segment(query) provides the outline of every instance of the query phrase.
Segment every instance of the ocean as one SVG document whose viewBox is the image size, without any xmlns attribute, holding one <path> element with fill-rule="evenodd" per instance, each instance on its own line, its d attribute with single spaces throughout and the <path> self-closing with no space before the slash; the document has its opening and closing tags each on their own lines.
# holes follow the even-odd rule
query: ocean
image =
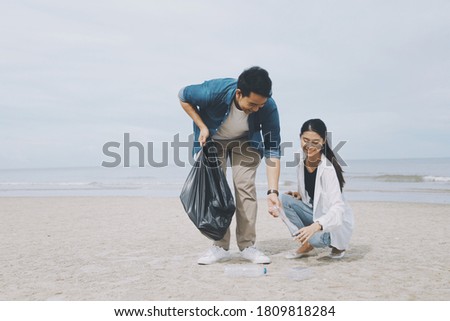
<svg viewBox="0 0 450 321">
<path fill-rule="evenodd" d="M 190 170 L 190 165 L 184 168 L 173 165 L 161 168 L 149 167 L 134 167 L 126 168 L 122 167 L 110 168 L 100 167 L 20 169 L 0 169 L 0 197 L 17 196 L 33 197 L 40 196 L 137 196 L 160 197 L 178 197 L 186 177 Z M 450 204 L 450 158 L 421 159 L 347 160 L 347 166 L 343 167 L 346 183 L 344 190 L 346 197 L 349 201 L 379 201 L 412 202 Z M 296 168 L 288 167 L 282 161 L 282 167 L 280 181 L 280 193 L 296 189 Z M 267 188 L 264 165 L 261 165 L 257 173 L 256 183 L 259 197 L 264 197 Z M 230 169 L 227 174 L 228 180 L 232 179 Z"/>
</svg>

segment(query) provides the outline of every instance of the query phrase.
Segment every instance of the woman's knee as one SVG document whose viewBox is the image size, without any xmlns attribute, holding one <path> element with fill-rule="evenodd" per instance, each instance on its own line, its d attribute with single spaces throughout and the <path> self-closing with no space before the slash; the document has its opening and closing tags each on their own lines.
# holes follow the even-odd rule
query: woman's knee
<svg viewBox="0 0 450 321">
<path fill-rule="evenodd" d="M 281 197 L 281 202 L 283 207 L 293 207 L 290 205 L 292 205 L 295 200 L 296 199 L 291 196 L 286 194 L 282 194 Z"/>
</svg>

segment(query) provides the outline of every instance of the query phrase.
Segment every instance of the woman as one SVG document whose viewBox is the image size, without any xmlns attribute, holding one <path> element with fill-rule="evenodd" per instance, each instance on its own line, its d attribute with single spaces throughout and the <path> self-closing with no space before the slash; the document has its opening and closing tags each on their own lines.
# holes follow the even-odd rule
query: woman
<svg viewBox="0 0 450 321">
<path fill-rule="evenodd" d="M 289 220 L 299 228 L 296 234 L 295 239 L 301 242 L 300 248 L 286 258 L 300 258 L 315 248 L 331 247 L 330 258 L 342 258 L 348 246 L 353 228 L 353 213 L 343 198 L 342 191 L 345 182 L 343 177 L 342 170 L 335 157 L 327 141 L 327 129 L 325 123 L 319 119 L 310 119 L 303 124 L 300 135 L 302 157 L 298 167 L 298 192 L 289 192 L 283 195 L 281 199 L 284 211 Z M 276 211 L 272 211 L 273 215 L 276 216 Z"/>
</svg>

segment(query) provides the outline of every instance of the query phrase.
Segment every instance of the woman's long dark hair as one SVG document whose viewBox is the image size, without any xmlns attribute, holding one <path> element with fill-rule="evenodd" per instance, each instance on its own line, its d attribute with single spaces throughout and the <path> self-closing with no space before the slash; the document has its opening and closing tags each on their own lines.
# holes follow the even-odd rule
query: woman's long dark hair
<svg viewBox="0 0 450 321">
<path fill-rule="evenodd" d="M 325 148 L 322 150 L 326 157 L 333 165 L 335 169 L 340 186 L 341 192 L 343 188 L 345 183 L 343 175 L 343 171 L 336 158 L 328 142 L 327 135 L 327 128 L 324 122 L 320 119 L 310 119 L 303 124 L 301 128 L 300 137 L 304 132 L 308 131 L 312 131 L 317 133 L 321 138 L 325 140 Z"/>
</svg>

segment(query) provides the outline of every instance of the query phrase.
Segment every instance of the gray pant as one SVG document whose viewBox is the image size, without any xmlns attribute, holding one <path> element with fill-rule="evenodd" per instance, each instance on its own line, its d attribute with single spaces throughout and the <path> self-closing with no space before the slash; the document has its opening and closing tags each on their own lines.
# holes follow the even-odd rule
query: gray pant
<svg viewBox="0 0 450 321">
<path fill-rule="evenodd" d="M 236 220 L 236 234 L 237 244 L 240 250 L 244 249 L 255 244 L 256 238 L 257 199 L 255 182 L 257 166 L 259 166 L 261 159 L 259 154 L 255 148 L 250 147 L 249 143 L 245 140 L 215 140 L 218 150 L 218 155 L 223 170 L 226 175 L 227 167 L 227 160 L 229 160 L 231 165 L 234 188 L 235 192 L 236 210 L 235 216 Z M 223 239 L 213 243 L 228 251 L 230 243 L 230 230 L 229 228 Z"/>
</svg>

